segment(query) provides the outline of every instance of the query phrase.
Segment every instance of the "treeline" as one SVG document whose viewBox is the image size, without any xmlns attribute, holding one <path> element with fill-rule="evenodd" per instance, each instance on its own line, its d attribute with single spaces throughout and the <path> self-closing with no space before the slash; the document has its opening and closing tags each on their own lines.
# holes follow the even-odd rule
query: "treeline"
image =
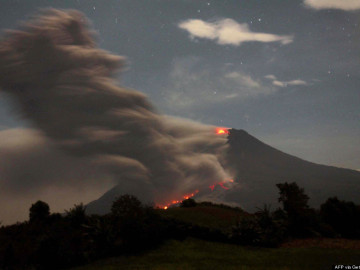
<svg viewBox="0 0 360 270">
<path fill-rule="evenodd" d="M 295 182 L 291 183 L 286 183 L 277 184 L 279 191 L 278 201 L 283 206 L 272 211 L 270 206 L 266 205 L 261 209 L 258 210 L 255 214 L 243 217 L 232 230 L 232 238 L 237 240 L 240 244 L 264 246 L 267 247 L 275 247 L 287 240 L 294 238 L 327 237 L 330 238 L 343 238 L 360 239 L 360 206 L 351 202 L 340 200 L 336 197 L 330 198 L 320 206 L 320 210 L 309 207 L 308 203 L 309 197 L 305 194 L 304 189 L 300 188 Z"/>
<path fill-rule="evenodd" d="M 48 204 L 42 201 L 35 202 L 30 208 L 28 221 L 7 226 L 1 226 L 0 231 L 0 269 L 63 269 L 85 264 L 102 258 L 127 254 L 137 254 L 156 247 L 169 239 L 184 240 L 187 236 L 216 241 L 227 241 L 227 236 L 220 231 L 190 224 L 173 219 L 161 217 L 158 211 L 166 211 L 144 205 L 135 197 L 131 195 L 123 195 L 113 202 L 110 214 L 104 215 L 93 215 L 89 216 L 85 213 L 86 208 L 81 204 L 74 207 L 63 214 L 55 213 L 50 215 L 50 209 Z"/>
<path fill-rule="evenodd" d="M 278 200 L 283 206 L 272 211 L 269 206 L 265 206 L 254 214 L 244 214 L 236 224 L 227 230 L 213 229 L 184 222 L 164 216 L 159 214 L 160 210 L 144 205 L 134 196 L 126 195 L 120 197 L 112 204 L 111 213 L 102 216 L 96 215 L 86 216 L 85 207 L 81 204 L 76 206 L 62 214 L 50 214 L 50 208 L 45 202 L 39 201 L 33 204 L 30 208 L 28 221 L 0 228 L 0 269 L 62 269 L 84 264 L 101 258 L 131 253 L 135 254 L 158 246 L 168 239 L 176 239 L 181 240 L 187 237 L 193 237 L 211 241 L 227 242 L 236 244 L 275 247 L 290 238 L 317 237 L 333 237 L 360 238 L 360 207 L 351 202 L 342 201 L 335 198 L 330 198 L 316 210 L 309 207 L 308 202 L 309 198 L 296 183 L 283 183 L 276 185 L 279 189 L 279 196 Z M 197 203 L 192 198 L 181 202 L 181 207 L 197 207 Z M 210 203 L 201 203 L 200 205 L 231 209 L 225 205 L 217 205 Z M 244 212 L 239 208 L 231 208 L 235 211 Z"/>
<path fill-rule="evenodd" d="M 244 245 L 250 245 L 266 247 L 276 247 L 287 240 L 299 238 L 310 238 L 319 237 L 360 239 L 360 206 L 351 202 L 340 200 L 336 197 L 330 198 L 317 209 L 312 208 L 308 206 L 309 197 L 305 194 L 304 189 L 300 188 L 295 182 L 291 183 L 287 183 L 276 184 L 279 190 L 279 196 L 278 201 L 282 206 L 272 211 L 270 205 L 265 205 L 253 214 L 243 215 L 231 229 L 227 232 L 227 240 L 232 243 Z M 196 202 L 192 198 L 182 202 L 181 206 L 185 207 L 196 206 Z M 231 208 L 230 206 L 222 205 L 216 205 L 206 202 L 197 205 L 212 205 L 216 207 Z M 232 209 L 242 211 L 238 207 Z"/>
<path fill-rule="evenodd" d="M 165 239 L 178 237 L 177 226 L 161 218 L 153 208 L 145 206 L 136 198 L 130 195 L 124 195 L 117 199 L 112 206 L 111 213 L 103 216 L 95 215 L 87 216 L 83 205 L 76 205 L 71 209 L 63 214 L 50 214 L 49 206 L 45 202 L 39 201 L 31 206 L 29 216 L 29 221 L 8 226 L 0 227 L 0 269 L 61 269 L 84 264 L 101 258 L 128 253 L 137 253 L 161 244 Z"/>
</svg>

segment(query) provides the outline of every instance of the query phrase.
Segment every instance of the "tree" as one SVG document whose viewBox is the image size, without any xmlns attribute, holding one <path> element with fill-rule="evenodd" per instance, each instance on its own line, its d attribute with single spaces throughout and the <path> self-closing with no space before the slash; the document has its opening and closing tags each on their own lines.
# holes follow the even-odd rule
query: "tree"
<svg viewBox="0 0 360 270">
<path fill-rule="evenodd" d="M 31 206 L 29 210 L 29 214 L 30 222 L 37 221 L 42 221 L 49 217 L 50 213 L 50 209 L 48 204 L 44 202 L 39 200 Z"/>
<path fill-rule="evenodd" d="M 70 210 L 65 210 L 66 216 L 71 222 L 74 225 L 82 225 L 86 220 L 86 207 L 82 204 L 84 203 L 80 203 L 79 205 L 74 204 L 74 208 L 70 208 Z"/>
<path fill-rule="evenodd" d="M 111 208 L 111 215 L 114 232 L 114 249 L 118 248 L 126 250 L 129 252 L 136 250 L 149 244 L 148 238 L 150 238 L 155 233 L 151 231 L 154 219 L 149 219 L 150 209 L 142 205 L 141 201 L 136 198 L 135 196 L 126 194 L 127 195 L 120 196 L 113 204 Z"/>
<path fill-rule="evenodd" d="M 283 205 L 283 209 L 287 217 L 288 227 L 288 232 L 291 236 L 300 237 L 305 237 L 312 236 L 317 232 L 315 228 L 317 224 L 315 211 L 308 206 L 309 197 L 304 193 L 304 189 L 299 187 L 295 182 L 291 183 L 283 183 L 275 185 L 279 188 L 280 197 L 277 199 Z"/>
<path fill-rule="evenodd" d="M 328 224 L 338 233 L 343 237 L 352 238 L 360 238 L 360 206 L 356 205 L 352 202 L 340 200 L 336 197 L 333 197 L 328 199 L 325 203 L 320 206 L 320 214 L 323 221 Z"/>
<path fill-rule="evenodd" d="M 195 200 L 191 198 L 189 198 L 187 199 L 182 201 L 180 205 L 182 207 L 195 207 L 197 205 Z"/>
<path fill-rule="evenodd" d="M 128 219 L 129 218 L 135 218 L 139 216 L 143 213 L 143 206 L 140 200 L 138 200 L 135 196 L 126 194 L 117 198 L 113 203 L 111 208 L 111 212 L 115 217 Z"/>
<path fill-rule="evenodd" d="M 304 189 L 299 187 L 295 182 L 289 184 L 289 183 L 286 182 L 281 184 L 281 183 L 276 185 L 279 189 L 280 196 L 278 199 L 279 202 L 283 204 L 283 208 L 286 213 L 290 216 L 296 216 L 302 213 L 307 209 L 309 209 L 308 203 L 309 197 L 304 193 Z"/>
</svg>

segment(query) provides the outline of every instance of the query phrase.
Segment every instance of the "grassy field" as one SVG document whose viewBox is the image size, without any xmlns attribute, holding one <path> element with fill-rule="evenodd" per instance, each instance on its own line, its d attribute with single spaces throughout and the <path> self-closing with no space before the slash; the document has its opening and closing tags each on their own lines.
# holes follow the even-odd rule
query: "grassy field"
<svg viewBox="0 0 360 270">
<path fill-rule="evenodd" d="M 77 268 L 73 270 L 89 270 L 98 269 L 102 270 L 123 269 L 144 269 L 163 270 L 167 269 L 176 270 L 181 270 L 200 269 L 198 270 L 225 269 L 255 270 L 266 269 L 274 270 L 297 269 L 301 270 L 310 269 L 331 269 L 331 265 L 336 264 L 360 264 L 360 249 L 332 248 L 304 247 L 285 247 L 274 249 L 243 247 L 229 244 L 215 243 L 193 239 L 188 239 L 184 241 L 170 241 L 158 249 L 136 256 L 122 256 L 99 261 L 90 265 Z"/>
</svg>

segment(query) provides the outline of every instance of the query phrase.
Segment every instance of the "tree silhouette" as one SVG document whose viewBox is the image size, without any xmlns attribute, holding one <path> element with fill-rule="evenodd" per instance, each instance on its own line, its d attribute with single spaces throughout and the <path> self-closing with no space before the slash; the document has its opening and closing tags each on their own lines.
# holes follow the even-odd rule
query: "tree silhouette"
<svg viewBox="0 0 360 270">
<path fill-rule="evenodd" d="M 29 210 L 29 214 L 30 222 L 38 221 L 42 221 L 49 217 L 50 213 L 50 209 L 48 204 L 44 202 L 39 200 L 31 206 Z"/>
<path fill-rule="evenodd" d="M 189 198 L 187 199 L 182 201 L 180 205 L 182 207 L 195 207 L 197 204 L 195 200 L 191 198 Z"/>
<path fill-rule="evenodd" d="M 283 209 L 287 217 L 288 223 L 288 232 L 291 236 L 302 237 L 306 237 L 311 236 L 314 232 L 314 227 L 316 216 L 315 211 L 309 208 L 308 203 L 309 197 L 304 193 L 304 189 L 299 187 L 295 182 L 291 183 L 284 182 L 276 185 L 279 189 L 280 196 L 277 200 L 283 205 Z"/>
<path fill-rule="evenodd" d="M 125 218 L 123 219 L 135 218 L 139 216 L 143 213 L 143 206 L 142 204 L 135 196 L 126 194 L 119 197 L 114 201 L 112 205 L 111 210 L 112 215 L 118 218 Z"/>
<path fill-rule="evenodd" d="M 351 238 L 360 238 L 360 206 L 355 204 L 351 202 L 340 200 L 336 197 L 333 197 L 328 199 L 325 203 L 321 205 L 320 209 L 320 213 L 322 220 L 331 226 L 338 233 L 342 235 L 340 236 Z"/>
<path fill-rule="evenodd" d="M 286 182 L 281 184 L 281 183 L 276 185 L 279 189 L 280 196 L 278 199 L 279 202 L 283 204 L 283 208 L 286 213 L 291 217 L 296 216 L 303 213 L 305 210 L 309 208 L 308 203 L 309 197 L 304 193 L 304 189 L 299 187 L 295 182 L 289 184 L 289 183 Z"/>
<path fill-rule="evenodd" d="M 66 216 L 71 222 L 73 225 L 77 225 L 78 226 L 85 222 L 86 220 L 86 207 L 82 204 L 84 203 L 81 203 L 78 205 L 75 204 L 73 208 L 70 208 L 70 210 L 65 210 Z"/>
</svg>

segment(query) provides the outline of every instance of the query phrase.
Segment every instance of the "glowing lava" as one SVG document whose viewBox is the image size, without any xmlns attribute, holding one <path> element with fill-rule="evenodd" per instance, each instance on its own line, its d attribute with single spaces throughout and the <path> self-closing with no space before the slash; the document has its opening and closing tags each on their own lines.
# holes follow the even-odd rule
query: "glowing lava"
<svg viewBox="0 0 360 270">
<path fill-rule="evenodd" d="M 157 205 L 157 207 L 162 209 L 166 210 L 172 205 L 178 204 L 182 202 L 183 199 L 184 201 L 185 200 L 195 196 L 199 191 L 200 190 L 197 190 L 193 193 L 187 194 L 183 196 L 181 200 L 174 200 L 166 204 L 162 205 Z M 231 183 L 235 182 L 234 181 L 233 179 L 227 179 L 223 181 L 209 186 L 212 192 L 213 191 L 217 185 L 226 190 L 227 190 L 230 188 L 224 184 Z"/>
<path fill-rule="evenodd" d="M 215 188 L 216 185 L 217 187 L 217 185 L 226 190 L 227 190 L 230 188 L 225 185 L 227 183 L 232 183 L 235 181 L 232 179 L 227 179 L 227 180 L 217 183 L 214 184 L 209 186 L 209 187 L 211 190 L 212 192 Z"/>
<path fill-rule="evenodd" d="M 184 195 L 181 200 L 174 200 L 169 203 L 168 203 L 164 205 L 158 205 L 157 207 L 161 208 L 165 210 L 166 210 L 172 205 L 174 205 L 182 202 L 182 200 L 185 200 L 195 196 L 199 191 L 200 190 L 196 190 L 195 192 L 187 194 Z"/>
<path fill-rule="evenodd" d="M 190 198 L 196 195 L 199 191 L 197 190 L 193 193 L 184 195 L 182 198 L 183 199 L 176 200 L 172 200 L 172 201 L 165 204 L 162 204 L 156 206 L 159 208 L 161 208 L 165 210 L 169 208 L 172 205 L 178 204 L 183 200 L 189 199 Z M 227 179 L 225 180 L 214 184 L 209 186 L 212 192 L 213 191 L 217 185 L 226 190 L 227 190 L 230 188 L 224 184 L 228 183 L 232 183 L 235 181 L 231 179 Z M 224 127 L 218 127 L 215 129 L 215 133 L 218 135 L 222 135 L 229 134 L 229 129 Z"/>
<path fill-rule="evenodd" d="M 217 129 L 216 127 L 216 134 L 220 135 L 229 134 L 229 132 L 227 128 L 218 127 Z"/>
</svg>

